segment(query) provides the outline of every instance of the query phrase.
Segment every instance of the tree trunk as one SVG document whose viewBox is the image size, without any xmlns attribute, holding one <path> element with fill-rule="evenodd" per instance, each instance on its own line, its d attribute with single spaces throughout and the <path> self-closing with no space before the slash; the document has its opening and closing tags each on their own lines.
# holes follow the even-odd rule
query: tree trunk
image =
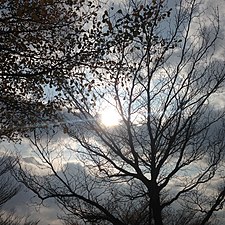
<svg viewBox="0 0 225 225">
<path fill-rule="evenodd" d="M 161 208 L 160 200 L 160 196 L 157 185 L 156 183 L 155 185 L 153 185 L 149 193 L 150 193 L 150 207 L 152 210 L 152 214 L 154 221 L 154 225 L 163 225 L 162 219 Z"/>
</svg>

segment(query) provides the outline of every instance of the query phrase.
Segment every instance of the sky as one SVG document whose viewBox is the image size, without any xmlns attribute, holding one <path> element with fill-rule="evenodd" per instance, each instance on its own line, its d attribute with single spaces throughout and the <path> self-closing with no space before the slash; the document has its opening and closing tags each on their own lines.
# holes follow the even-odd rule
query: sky
<svg viewBox="0 0 225 225">
<path fill-rule="evenodd" d="M 22 188 L 18 195 L 17 195 L 4 205 L 3 210 L 11 212 L 12 210 L 16 214 L 20 216 L 24 215 L 25 216 L 29 216 L 33 219 L 40 219 L 39 225 L 60 225 L 61 221 L 57 218 L 57 214 L 61 214 L 61 211 L 54 202 L 55 201 L 51 201 L 45 202 L 45 206 L 34 204 L 34 203 L 39 201 L 32 192 L 24 188 Z M 35 158 L 36 156 L 35 152 L 31 150 L 30 144 L 25 140 L 20 144 L 15 145 L 11 143 L 3 142 L 0 143 L 0 151 L 3 151 L 7 149 L 18 152 L 22 155 L 24 164 L 33 169 L 38 163 Z M 219 39 L 219 46 L 216 50 L 218 59 L 221 60 L 222 55 L 224 55 L 225 46 L 223 38 L 225 33 L 225 5 L 223 0 L 205 0 L 204 5 L 208 7 L 214 6 L 218 6 L 220 11 L 220 15 L 221 33 L 220 32 L 221 39 Z M 225 98 L 223 94 L 221 95 L 215 96 L 214 103 L 214 107 L 222 107 L 222 105 L 225 105 Z M 68 144 L 69 142 L 67 136 L 60 131 L 57 137 L 61 142 Z M 76 164 L 76 159 L 74 159 L 73 163 Z"/>
</svg>

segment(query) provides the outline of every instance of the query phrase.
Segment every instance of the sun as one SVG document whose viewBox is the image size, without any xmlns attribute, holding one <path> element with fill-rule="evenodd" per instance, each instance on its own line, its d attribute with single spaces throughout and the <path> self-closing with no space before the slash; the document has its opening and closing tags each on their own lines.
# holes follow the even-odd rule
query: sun
<svg viewBox="0 0 225 225">
<path fill-rule="evenodd" d="M 119 114 L 116 110 L 117 109 L 115 109 L 111 107 L 108 107 L 104 109 L 100 115 L 100 119 L 102 124 L 107 127 L 110 127 L 119 125 L 121 118 Z"/>
</svg>

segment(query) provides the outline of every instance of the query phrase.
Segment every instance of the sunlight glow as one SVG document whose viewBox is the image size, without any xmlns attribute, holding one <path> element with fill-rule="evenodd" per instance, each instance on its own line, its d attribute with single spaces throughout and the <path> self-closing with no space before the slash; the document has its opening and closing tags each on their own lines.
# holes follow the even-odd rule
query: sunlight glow
<svg viewBox="0 0 225 225">
<path fill-rule="evenodd" d="M 114 126 L 119 125 L 121 118 L 119 114 L 115 109 L 111 107 L 106 107 L 108 108 L 105 108 L 102 112 L 100 117 L 101 121 L 104 126 L 110 127 Z"/>
</svg>

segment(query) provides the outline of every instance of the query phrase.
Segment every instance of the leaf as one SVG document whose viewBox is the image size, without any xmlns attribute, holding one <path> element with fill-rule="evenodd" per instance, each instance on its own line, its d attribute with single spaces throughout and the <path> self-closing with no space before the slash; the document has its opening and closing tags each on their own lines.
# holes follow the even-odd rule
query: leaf
<svg viewBox="0 0 225 225">
<path fill-rule="evenodd" d="M 108 11 L 106 9 L 104 13 L 106 16 L 109 16 Z"/>
<path fill-rule="evenodd" d="M 109 19 L 107 22 L 110 32 L 111 31 L 113 30 L 112 24 Z"/>
</svg>

